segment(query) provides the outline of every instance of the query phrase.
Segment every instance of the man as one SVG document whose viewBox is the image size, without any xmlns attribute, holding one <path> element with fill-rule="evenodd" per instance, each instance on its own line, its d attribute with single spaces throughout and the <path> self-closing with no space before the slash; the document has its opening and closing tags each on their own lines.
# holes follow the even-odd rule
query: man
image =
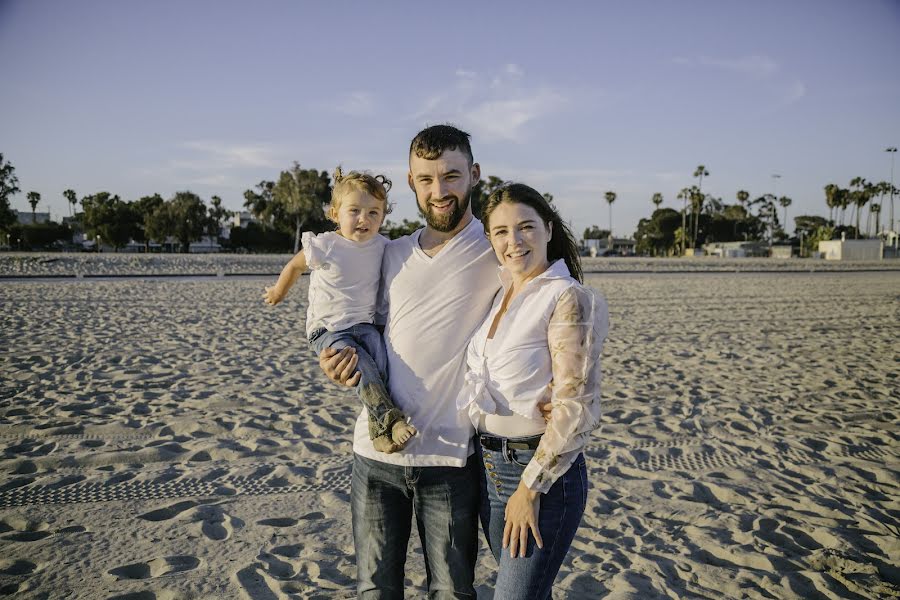
<svg viewBox="0 0 900 600">
<path fill-rule="evenodd" d="M 471 191 L 480 178 L 480 166 L 474 162 L 467 133 L 448 125 L 428 126 L 415 137 L 410 145 L 408 181 L 427 226 L 389 244 L 384 253 L 381 288 L 386 312 L 384 337 L 387 349 L 390 391 L 394 400 L 419 432 L 402 451 L 387 454 L 374 451 L 363 413 L 355 427 L 351 505 L 358 574 L 358 593 L 361 598 L 403 598 L 405 558 L 414 515 L 422 543 L 430 598 L 476 598 L 473 582 L 477 550 L 479 472 L 472 446 L 473 430 L 467 416 L 457 411 L 455 399 L 465 383 L 465 352 L 470 337 L 486 316 L 498 288 L 497 264 L 480 222 L 472 216 Z M 358 381 L 353 351 L 324 349 L 319 365 L 332 380 L 352 386 Z"/>
</svg>

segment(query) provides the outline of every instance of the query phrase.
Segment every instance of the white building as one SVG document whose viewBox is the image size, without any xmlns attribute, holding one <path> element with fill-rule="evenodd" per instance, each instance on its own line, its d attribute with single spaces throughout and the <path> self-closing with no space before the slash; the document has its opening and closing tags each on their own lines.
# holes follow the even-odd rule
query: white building
<svg viewBox="0 0 900 600">
<path fill-rule="evenodd" d="M 884 253 L 884 244 L 882 240 L 875 239 L 861 240 L 836 240 L 820 241 L 818 247 L 819 251 L 825 259 L 830 260 L 857 261 L 868 261 L 881 260 Z"/>
</svg>

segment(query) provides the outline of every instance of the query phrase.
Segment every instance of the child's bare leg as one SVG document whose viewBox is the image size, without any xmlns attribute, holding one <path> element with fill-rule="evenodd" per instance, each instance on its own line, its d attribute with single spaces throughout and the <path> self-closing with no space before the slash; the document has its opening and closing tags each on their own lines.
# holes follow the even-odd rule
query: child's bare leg
<svg viewBox="0 0 900 600">
<path fill-rule="evenodd" d="M 394 453 L 402 448 L 393 442 L 390 434 L 385 434 L 383 435 L 372 438 L 373 445 L 376 451 L 386 453 Z"/>
</svg>

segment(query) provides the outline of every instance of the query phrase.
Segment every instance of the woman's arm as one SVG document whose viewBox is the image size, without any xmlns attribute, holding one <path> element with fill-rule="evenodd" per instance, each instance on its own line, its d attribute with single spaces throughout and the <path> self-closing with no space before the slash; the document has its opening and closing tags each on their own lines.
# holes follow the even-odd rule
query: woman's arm
<svg viewBox="0 0 900 600">
<path fill-rule="evenodd" d="M 600 358 L 604 340 L 608 331 L 608 306 L 602 296 L 583 286 L 572 286 L 560 296 L 548 325 L 548 341 L 551 355 L 553 379 L 551 402 L 552 415 L 534 456 L 523 473 L 522 481 L 529 490 L 546 493 L 554 482 L 567 471 L 584 447 L 591 434 L 600 424 Z"/>
<path fill-rule="evenodd" d="M 537 523 L 541 494 L 547 492 L 556 480 L 566 472 L 582 450 L 592 431 L 598 427 L 600 420 L 600 401 L 599 394 L 600 372 L 599 361 L 603 343 L 608 330 L 608 309 L 604 299 L 587 288 L 573 286 L 564 292 L 559 299 L 549 322 L 548 339 L 552 364 L 553 382 L 551 396 L 552 414 L 534 456 L 525 469 L 516 491 L 511 495 L 506 507 L 503 547 L 508 547 L 511 557 L 525 556 L 529 532 L 533 533 L 537 546 L 544 547 Z"/>
</svg>

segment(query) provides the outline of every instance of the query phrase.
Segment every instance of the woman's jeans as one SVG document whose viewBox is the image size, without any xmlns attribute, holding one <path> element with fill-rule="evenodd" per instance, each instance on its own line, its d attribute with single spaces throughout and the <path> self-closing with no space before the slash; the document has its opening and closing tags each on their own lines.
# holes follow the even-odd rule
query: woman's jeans
<svg viewBox="0 0 900 600">
<path fill-rule="evenodd" d="M 534 456 L 535 450 L 508 449 L 504 443 L 502 450 L 489 450 L 476 442 L 476 449 L 482 464 L 480 517 L 485 535 L 499 567 L 493 600 L 534 599 L 542 600 L 550 598 L 553 583 L 579 526 L 585 508 L 588 485 L 584 455 L 580 454 L 567 472 L 557 480 L 546 494 L 541 494 L 538 526 L 543 542 L 543 549 L 537 547 L 533 535 L 530 531 L 525 557 L 511 558 L 508 547 L 502 548 L 506 504 L 518 485 L 525 467 Z M 508 442 L 530 440 L 535 438 L 506 438 Z"/>
<path fill-rule="evenodd" d="M 324 328 L 318 329 L 311 334 L 308 341 L 312 349 L 318 354 L 328 347 L 338 350 L 348 347 L 354 348 L 358 357 L 357 368 L 361 375 L 360 381 L 355 389 L 358 396 L 368 413 L 369 434 L 371 439 L 390 433 L 392 425 L 398 420 L 405 419 L 403 413 L 396 407 L 387 390 L 387 358 L 382 334 L 371 324 L 361 323 L 339 331 L 330 331 Z"/>
</svg>

